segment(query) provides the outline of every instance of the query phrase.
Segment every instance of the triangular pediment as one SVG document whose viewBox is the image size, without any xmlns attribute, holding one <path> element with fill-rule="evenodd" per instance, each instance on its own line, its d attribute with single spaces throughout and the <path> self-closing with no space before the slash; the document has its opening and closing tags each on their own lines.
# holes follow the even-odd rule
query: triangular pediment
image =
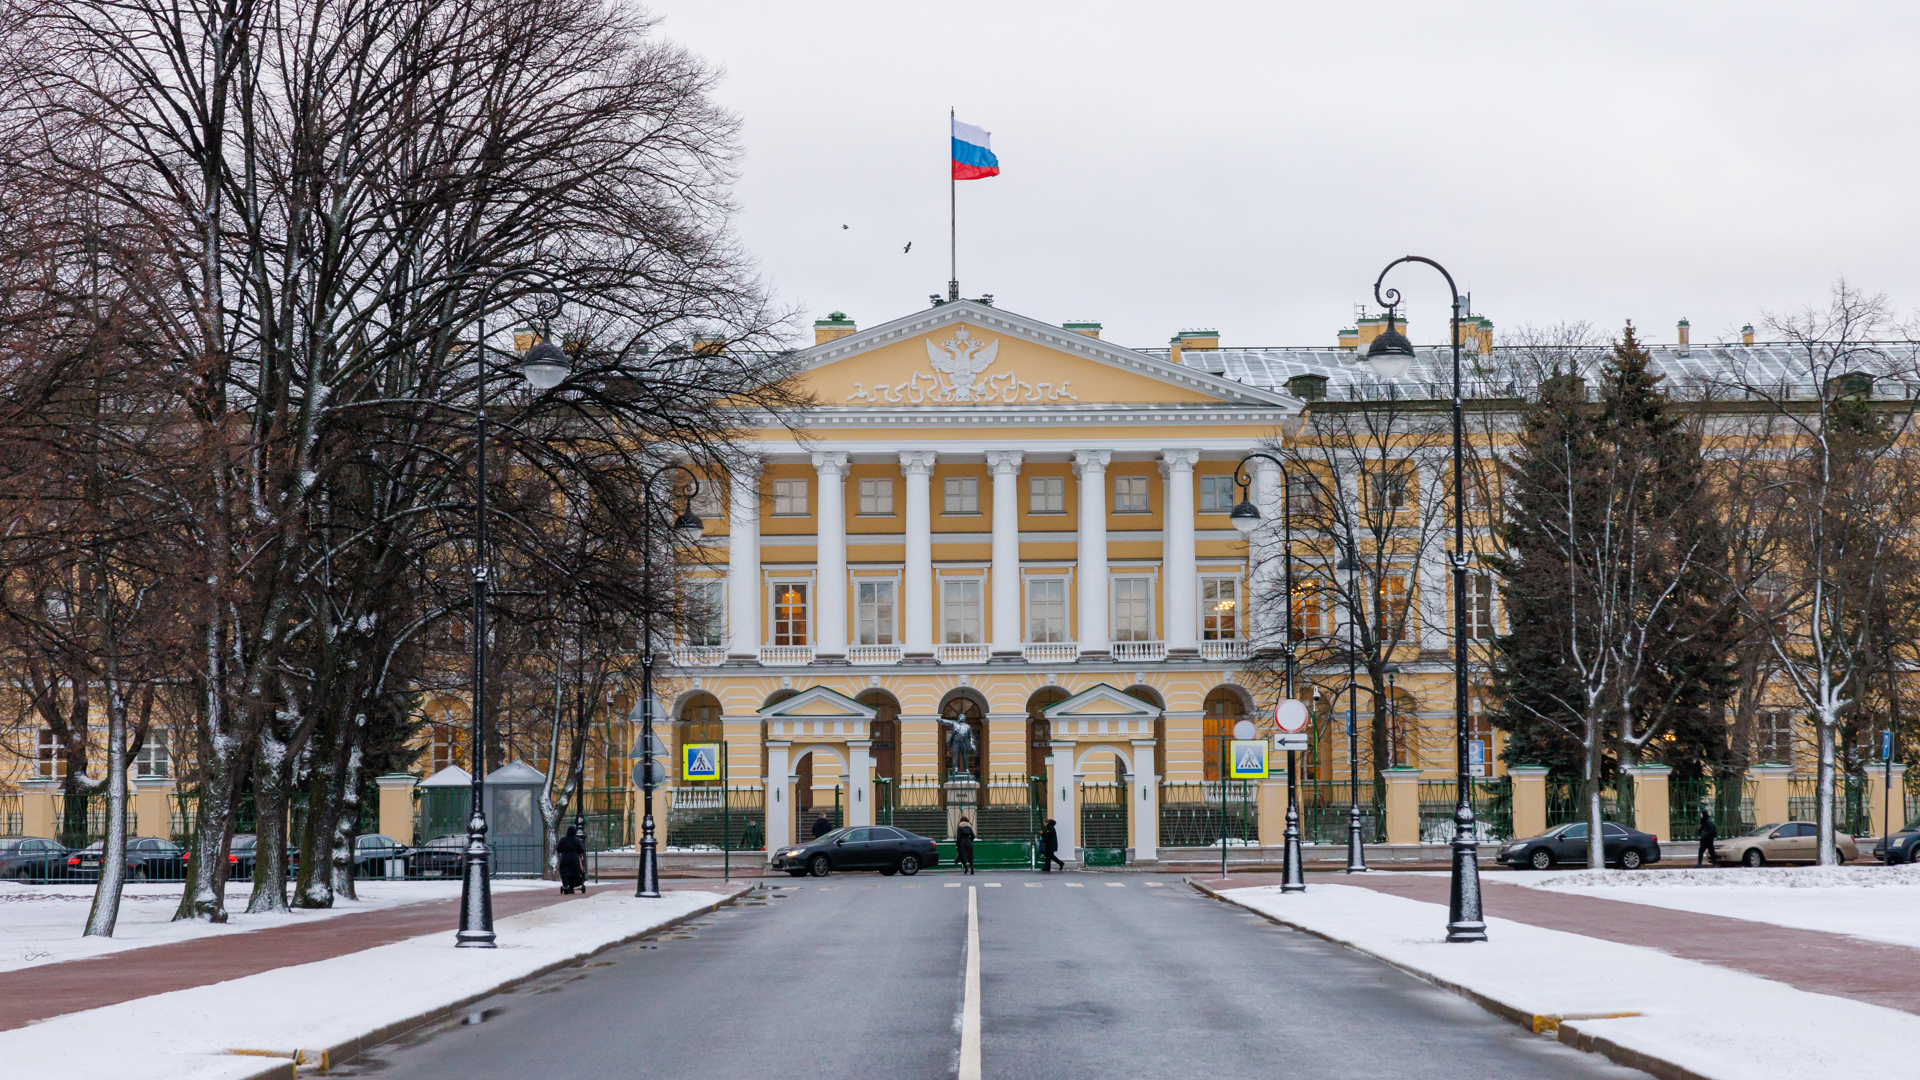
<svg viewBox="0 0 1920 1080">
<path fill-rule="evenodd" d="M 800 381 L 822 407 L 839 408 L 922 406 L 953 408 L 985 408 L 1105 405 L 1205 405 L 1298 407 L 1295 398 L 1119 346 L 977 302 L 954 301 L 805 350 Z"/>
<path fill-rule="evenodd" d="M 1151 720 L 1158 717 L 1160 710 L 1149 703 L 1132 697 L 1104 682 L 1045 708 L 1042 714 L 1050 721 L 1057 720 L 1102 718 Z"/>
<path fill-rule="evenodd" d="M 789 719 L 847 720 L 871 721 L 878 711 L 824 686 L 816 686 L 759 710 L 759 714 L 764 720 Z"/>
</svg>

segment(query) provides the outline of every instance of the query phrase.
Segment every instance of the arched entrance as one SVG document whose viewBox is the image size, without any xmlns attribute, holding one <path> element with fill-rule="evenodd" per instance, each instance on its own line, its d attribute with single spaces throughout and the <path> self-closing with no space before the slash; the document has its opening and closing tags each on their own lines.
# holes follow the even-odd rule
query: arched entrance
<svg viewBox="0 0 1920 1080">
<path fill-rule="evenodd" d="M 974 738 L 973 752 L 966 761 L 955 763 L 949 747 L 948 728 L 943 722 L 940 743 L 941 778 L 943 782 L 962 776 L 982 780 L 987 733 L 985 704 L 974 691 L 963 689 L 952 692 L 942 703 L 940 713 L 942 720 L 963 722 L 971 728 Z"/>
<path fill-rule="evenodd" d="M 882 690 L 869 690 L 859 695 L 856 700 L 860 703 L 876 710 L 876 715 L 867 727 L 875 778 L 897 786 L 900 776 L 900 736 L 899 725 L 900 705 L 892 695 Z"/>
<path fill-rule="evenodd" d="M 1204 780 L 1217 781 L 1222 778 L 1221 758 L 1223 740 L 1231 738 L 1232 729 L 1237 721 L 1247 718 L 1249 710 L 1245 693 L 1236 687 L 1220 686 L 1209 693 L 1203 702 L 1203 744 Z"/>
<path fill-rule="evenodd" d="M 670 773 L 674 774 L 676 783 L 718 785 L 720 780 L 686 782 L 677 779 L 678 747 L 693 743 L 724 742 L 724 727 L 721 704 L 712 694 L 698 693 L 684 700 L 681 706 L 675 733 L 674 752 L 676 756 L 669 766 Z"/>
<path fill-rule="evenodd" d="M 1027 763 L 1028 777 L 1047 778 L 1052 749 L 1051 724 L 1044 714 L 1045 708 L 1071 696 L 1062 687 L 1050 686 L 1036 691 L 1027 702 L 1028 748 Z"/>
</svg>

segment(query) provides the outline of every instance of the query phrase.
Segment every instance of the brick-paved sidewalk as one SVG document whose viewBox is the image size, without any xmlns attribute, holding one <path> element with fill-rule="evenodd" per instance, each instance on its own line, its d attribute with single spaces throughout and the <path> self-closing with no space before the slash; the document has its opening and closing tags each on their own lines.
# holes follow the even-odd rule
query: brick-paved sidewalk
<svg viewBox="0 0 1920 1080">
<path fill-rule="evenodd" d="M 1483 904 L 1486 915 L 1618 943 L 1649 947 L 1680 957 L 1742 971 L 1814 993 L 1844 997 L 1920 1015 L 1920 949 L 1752 921 L 1506 884 L 1482 875 Z M 1449 879 L 1444 876 L 1377 872 L 1366 874 L 1308 874 L 1308 883 L 1352 885 L 1445 907 L 1449 901 Z M 1227 879 L 1205 878 L 1208 886 L 1219 889 L 1280 884 L 1278 875 L 1246 875 Z"/>
<path fill-rule="evenodd" d="M 116 1004 L 133 999 L 235 979 L 278 968 L 316 962 L 435 932 L 446 932 L 450 949 L 459 918 L 459 899 L 447 898 L 316 920 L 310 923 L 233 933 L 116 952 L 101 956 L 0 972 L 0 1032 L 55 1016 Z M 560 893 L 557 887 L 494 892 L 493 907 L 496 920 L 574 899 Z M 711 882 L 688 880 L 662 883 L 662 890 L 695 890 L 711 887 Z M 590 892 L 632 891 L 633 885 L 614 882 L 590 887 Z"/>
</svg>

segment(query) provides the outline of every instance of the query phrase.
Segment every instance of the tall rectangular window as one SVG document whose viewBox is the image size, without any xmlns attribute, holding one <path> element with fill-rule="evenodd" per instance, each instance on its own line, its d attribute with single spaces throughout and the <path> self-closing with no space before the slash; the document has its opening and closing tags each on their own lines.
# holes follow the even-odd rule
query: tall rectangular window
<svg viewBox="0 0 1920 1080">
<path fill-rule="evenodd" d="M 1210 577 L 1202 579 L 1200 596 L 1202 640 L 1211 641 L 1231 641 L 1240 639 L 1241 615 L 1239 601 L 1240 581 L 1233 577 Z"/>
<path fill-rule="evenodd" d="M 1785 710 L 1771 710 L 1759 713 L 1756 718 L 1755 744 L 1755 759 L 1758 763 L 1791 765 L 1793 761 L 1793 714 Z"/>
<path fill-rule="evenodd" d="M 686 584 L 687 616 L 687 645 L 699 647 L 717 647 L 725 644 L 725 581 L 720 579 L 696 579 Z"/>
<path fill-rule="evenodd" d="M 1115 476 L 1114 481 L 1114 513 L 1149 513 L 1148 491 L 1150 478 L 1143 476 Z"/>
<path fill-rule="evenodd" d="M 979 514 L 979 482 L 977 478 L 969 477 L 950 477 L 944 479 L 944 501 L 943 514 Z"/>
<path fill-rule="evenodd" d="M 890 645 L 895 643 L 895 582 L 888 580 L 858 582 L 856 594 L 856 613 L 858 645 Z"/>
<path fill-rule="evenodd" d="M 436 773 L 456 763 L 457 758 L 455 729 L 450 723 L 433 723 L 430 728 L 430 757 L 432 765 L 432 771 Z"/>
<path fill-rule="evenodd" d="M 947 579 L 942 582 L 942 609 L 944 642 L 948 644 L 969 644 L 982 642 L 982 599 L 981 580 L 977 578 Z"/>
<path fill-rule="evenodd" d="M 808 644 L 808 584 L 803 582 L 775 582 L 774 589 L 773 645 L 803 646 Z"/>
<path fill-rule="evenodd" d="M 1382 575 L 1377 585 L 1375 601 L 1375 634 L 1379 641 L 1412 641 L 1415 629 L 1410 623 L 1409 599 L 1410 595 L 1410 578 L 1406 573 L 1390 572 Z"/>
<path fill-rule="evenodd" d="M 58 760 L 57 743 L 53 734 L 49 728 L 41 728 L 38 733 L 37 741 L 36 768 L 37 774 L 43 778 L 55 776 Z"/>
<path fill-rule="evenodd" d="M 1148 577 L 1116 577 L 1111 580 L 1112 612 L 1112 641 L 1155 641 L 1153 621 L 1153 579 Z"/>
<path fill-rule="evenodd" d="M 1060 476 L 1035 476 L 1029 478 L 1030 505 L 1029 512 L 1033 514 L 1063 514 L 1065 510 L 1065 478 Z"/>
<path fill-rule="evenodd" d="M 1199 513 L 1229 513 L 1235 504 L 1235 486 L 1231 475 L 1220 474 L 1201 476 L 1200 482 Z"/>
<path fill-rule="evenodd" d="M 893 485 L 891 479 L 881 478 L 863 478 L 858 481 L 858 514 L 865 515 L 890 516 L 894 514 L 893 497 Z"/>
<path fill-rule="evenodd" d="M 1369 472 L 1366 476 L 1369 509 L 1376 513 L 1386 513 L 1398 511 L 1407 505 L 1407 476 L 1402 472 L 1396 470 Z"/>
<path fill-rule="evenodd" d="M 1302 515 L 1311 515 L 1319 512 L 1320 487 L 1318 479 L 1311 475 L 1302 475 L 1298 473 L 1289 473 L 1287 480 L 1286 496 L 1292 513 Z"/>
<path fill-rule="evenodd" d="M 1474 640 L 1491 640 L 1494 636 L 1493 609 L 1493 575 L 1482 573 L 1469 573 L 1466 578 L 1466 617 L 1468 638 Z"/>
<path fill-rule="evenodd" d="M 1294 635 L 1296 639 L 1313 639 L 1331 636 L 1332 597 L 1321 579 L 1309 577 L 1295 577 L 1292 601 Z"/>
<path fill-rule="evenodd" d="M 170 776 L 170 758 L 166 733 L 150 731 L 135 758 L 134 771 L 136 779 L 163 779 Z"/>
<path fill-rule="evenodd" d="M 778 516 L 806 516 L 808 512 L 808 482 L 804 479 L 774 480 L 774 498 L 773 515 Z"/>
<path fill-rule="evenodd" d="M 1063 642 L 1069 640 L 1067 622 L 1067 583 L 1065 578 L 1037 578 L 1027 580 L 1027 642 Z"/>
</svg>

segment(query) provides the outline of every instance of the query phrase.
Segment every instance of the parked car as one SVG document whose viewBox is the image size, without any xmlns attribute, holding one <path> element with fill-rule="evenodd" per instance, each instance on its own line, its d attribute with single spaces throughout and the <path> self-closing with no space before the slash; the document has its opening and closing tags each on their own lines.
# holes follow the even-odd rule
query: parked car
<svg viewBox="0 0 1920 1080">
<path fill-rule="evenodd" d="M 66 874 L 66 860 L 70 853 L 66 847 L 49 838 L 28 837 L 24 838 L 0 838 L 0 879 L 22 882 L 36 881 L 41 882 L 63 880 Z"/>
<path fill-rule="evenodd" d="M 898 873 L 910 876 L 938 864 L 937 848 L 933 840 L 902 829 L 886 826 L 840 828 L 830 831 L 809 843 L 782 848 L 776 852 L 772 861 L 773 868 L 786 870 L 792 876 L 812 875 L 821 878 L 836 870 L 876 870 L 885 877 Z"/>
<path fill-rule="evenodd" d="M 366 834 L 355 837 L 355 877 L 364 879 L 403 875 L 407 873 L 406 860 L 412 849 L 383 834 Z"/>
<path fill-rule="evenodd" d="M 237 834 L 232 837 L 229 847 L 229 880 L 243 880 L 252 878 L 257 857 L 258 836 L 252 834 Z M 298 846 L 287 844 L 286 877 L 291 878 L 298 873 Z"/>
<path fill-rule="evenodd" d="M 1818 857 L 1818 828 L 1816 823 L 1795 821 L 1763 825 L 1744 835 L 1721 841 L 1716 845 L 1717 861 L 1756 867 L 1769 863 L 1816 862 Z M 1835 832 L 1837 857 L 1841 863 L 1858 858 L 1857 846 L 1851 836 Z"/>
<path fill-rule="evenodd" d="M 1920 859 L 1920 818 L 1916 818 L 1890 837 L 1876 842 L 1872 852 L 1875 858 L 1889 863 L 1914 862 Z M 1891 845 L 1891 857 L 1889 858 L 1889 841 Z"/>
<path fill-rule="evenodd" d="M 1499 861 L 1512 867 L 1545 870 L 1561 865 L 1586 865 L 1588 854 L 1588 822 L 1575 822 L 1554 827 L 1537 836 L 1511 842 L 1502 850 Z M 1631 870 L 1660 860 L 1658 837 L 1610 822 L 1604 822 L 1602 839 L 1604 858 L 1608 864 Z"/>
<path fill-rule="evenodd" d="M 135 882 L 151 881 L 180 881 L 184 879 L 188 853 L 185 849 L 167 839 L 145 837 L 129 839 L 127 843 L 127 880 Z M 84 848 L 69 853 L 66 861 L 67 881 L 98 882 L 104 853 L 104 841 L 97 841 Z"/>
<path fill-rule="evenodd" d="M 408 852 L 404 859 L 407 876 L 412 878 L 425 877 L 460 877 L 464 870 L 464 861 L 468 840 L 466 834 L 448 834 L 431 839 L 425 844 Z"/>
</svg>

